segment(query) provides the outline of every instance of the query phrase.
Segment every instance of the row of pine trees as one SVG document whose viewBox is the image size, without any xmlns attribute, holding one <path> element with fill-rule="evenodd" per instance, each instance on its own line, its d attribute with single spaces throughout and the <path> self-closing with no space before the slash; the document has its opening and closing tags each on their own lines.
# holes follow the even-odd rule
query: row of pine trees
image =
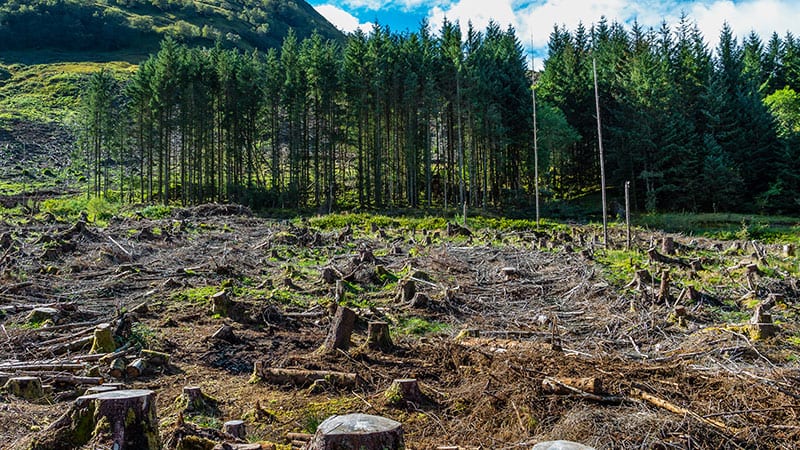
<svg viewBox="0 0 800 450">
<path fill-rule="evenodd" d="M 370 33 L 356 32 L 342 45 L 315 35 L 301 42 L 290 32 L 280 49 L 250 54 L 219 48 L 189 48 L 170 39 L 128 79 L 120 81 L 104 70 L 91 77 L 82 106 L 81 133 L 92 194 L 120 191 L 129 201 L 195 204 L 210 201 L 240 202 L 256 207 L 316 208 L 323 211 L 341 208 L 450 207 L 464 205 L 487 208 L 530 207 L 535 181 L 531 76 L 522 46 L 511 28 L 504 30 L 492 23 L 482 32 L 470 26 L 463 35 L 459 24 L 446 22 L 435 35 L 425 23 L 417 32 L 396 33 L 377 24 Z M 625 181 L 632 182 L 634 203 L 638 210 L 726 210 L 792 212 L 800 211 L 800 97 L 800 43 L 789 33 L 783 39 L 775 35 L 765 46 L 754 33 L 740 44 L 727 26 L 722 31 L 718 49 L 710 50 L 696 27 L 686 17 L 673 29 L 648 30 L 602 21 L 588 29 L 553 29 L 543 72 L 535 73 L 540 187 L 547 201 L 572 198 L 599 190 L 599 163 L 591 61 L 596 60 L 610 196 L 619 197 Z"/>
</svg>

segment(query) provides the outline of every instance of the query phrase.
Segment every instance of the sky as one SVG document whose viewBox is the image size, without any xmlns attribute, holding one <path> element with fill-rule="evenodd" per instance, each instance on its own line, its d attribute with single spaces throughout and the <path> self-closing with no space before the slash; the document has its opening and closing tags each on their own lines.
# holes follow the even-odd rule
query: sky
<svg viewBox="0 0 800 450">
<path fill-rule="evenodd" d="M 458 21 L 465 28 L 470 20 L 476 29 L 483 30 L 491 19 L 504 28 L 509 25 L 514 27 L 521 42 L 537 60 L 536 66 L 541 67 L 541 61 L 546 55 L 547 40 L 555 25 L 565 26 L 572 32 L 579 23 L 589 26 L 604 16 L 611 22 L 615 21 L 629 25 L 636 21 L 644 27 L 659 28 L 663 21 L 675 26 L 683 12 L 697 25 L 712 48 L 716 45 L 723 23 L 727 22 L 740 40 L 754 31 L 766 42 L 775 31 L 782 36 L 789 32 L 800 36 L 800 0 L 569 0 L 310 0 L 311 4 L 324 16 L 341 30 L 349 33 L 360 27 L 368 32 L 375 22 L 388 26 L 395 32 L 416 31 L 423 19 L 427 19 L 433 30 L 438 30 L 445 18 L 452 22 Z"/>
</svg>

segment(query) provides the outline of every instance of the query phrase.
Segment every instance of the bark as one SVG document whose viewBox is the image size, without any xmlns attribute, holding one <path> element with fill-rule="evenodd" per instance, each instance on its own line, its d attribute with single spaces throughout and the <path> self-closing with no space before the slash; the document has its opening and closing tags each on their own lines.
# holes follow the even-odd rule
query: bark
<svg viewBox="0 0 800 450">
<path fill-rule="evenodd" d="M 349 350 L 351 335 L 354 329 L 356 317 L 355 312 L 345 307 L 339 307 L 336 312 L 334 319 L 323 346 L 324 351 L 330 353 L 334 352 L 338 349 L 345 351 Z"/>
<path fill-rule="evenodd" d="M 312 370 L 281 368 L 272 368 L 265 365 L 269 363 L 265 361 L 259 361 L 255 363 L 254 376 L 272 384 L 287 385 L 292 385 L 300 387 L 306 387 L 310 386 L 317 380 L 323 379 L 332 385 L 345 388 L 355 387 L 358 383 L 358 379 L 357 374 L 341 372 L 318 370 Z"/>
</svg>

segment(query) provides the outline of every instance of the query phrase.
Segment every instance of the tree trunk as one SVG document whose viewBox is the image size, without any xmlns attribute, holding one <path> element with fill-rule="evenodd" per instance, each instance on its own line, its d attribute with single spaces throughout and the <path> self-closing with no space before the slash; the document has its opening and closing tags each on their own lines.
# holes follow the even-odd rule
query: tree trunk
<svg viewBox="0 0 800 450">
<path fill-rule="evenodd" d="M 337 309 L 336 315 L 330 329 L 323 346 L 324 351 L 331 353 L 339 349 L 346 351 L 349 349 L 351 335 L 355 326 L 356 314 L 348 308 L 342 306 Z"/>
<path fill-rule="evenodd" d="M 389 352 L 393 350 L 394 346 L 390 336 L 389 324 L 385 322 L 369 322 L 368 329 L 367 347 L 372 350 L 376 350 L 385 352 Z"/>
<path fill-rule="evenodd" d="M 393 420 L 382 417 L 362 414 L 352 414 L 341 416 L 332 416 L 320 424 L 314 436 L 305 450 L 348 450 L 352 449 L 367 450 L 399 450 L 404 448 L 402 424 Z"/>
</svg>

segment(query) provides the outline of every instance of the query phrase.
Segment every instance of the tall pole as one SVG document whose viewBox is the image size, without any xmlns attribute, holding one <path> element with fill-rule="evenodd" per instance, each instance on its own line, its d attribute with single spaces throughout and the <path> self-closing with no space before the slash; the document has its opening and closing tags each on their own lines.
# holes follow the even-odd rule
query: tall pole
<svg viewBox="0 0 800 450">
<path fill-rule="evenodd" d="M 596 65 L 596 61 L 593 57 L 593 72 L 596 107 L 599 150 L 601 177 L 601 186 L 602 206 L 604 245 L 608 247 L 607 211 L 606 192 L 606 183 L 604 161 L 603 142 L 602 138 L 599 95 Z"/>
<path fill-rule="evenodd" d="M 535 59 L 532 55 L 531 60 L 531 85 L 533 109 L 533 127 L 534 149 L 534 174 L 535 194 L 536 222 L 538 227 L 540 223 L 540 202 L 539 179 L 538 143 L 537 114 L 535 88 Z M 532 39 L 532 49 L 533 47 L 533 37 Z"/>
<path fill-rule="evenodd" d="M 626 247 L 629 251 L 631 247 L 631 232 L 630 209 L 630 181 L 625 181 L 625 200 L 626 222 Z"/>
</svg>

